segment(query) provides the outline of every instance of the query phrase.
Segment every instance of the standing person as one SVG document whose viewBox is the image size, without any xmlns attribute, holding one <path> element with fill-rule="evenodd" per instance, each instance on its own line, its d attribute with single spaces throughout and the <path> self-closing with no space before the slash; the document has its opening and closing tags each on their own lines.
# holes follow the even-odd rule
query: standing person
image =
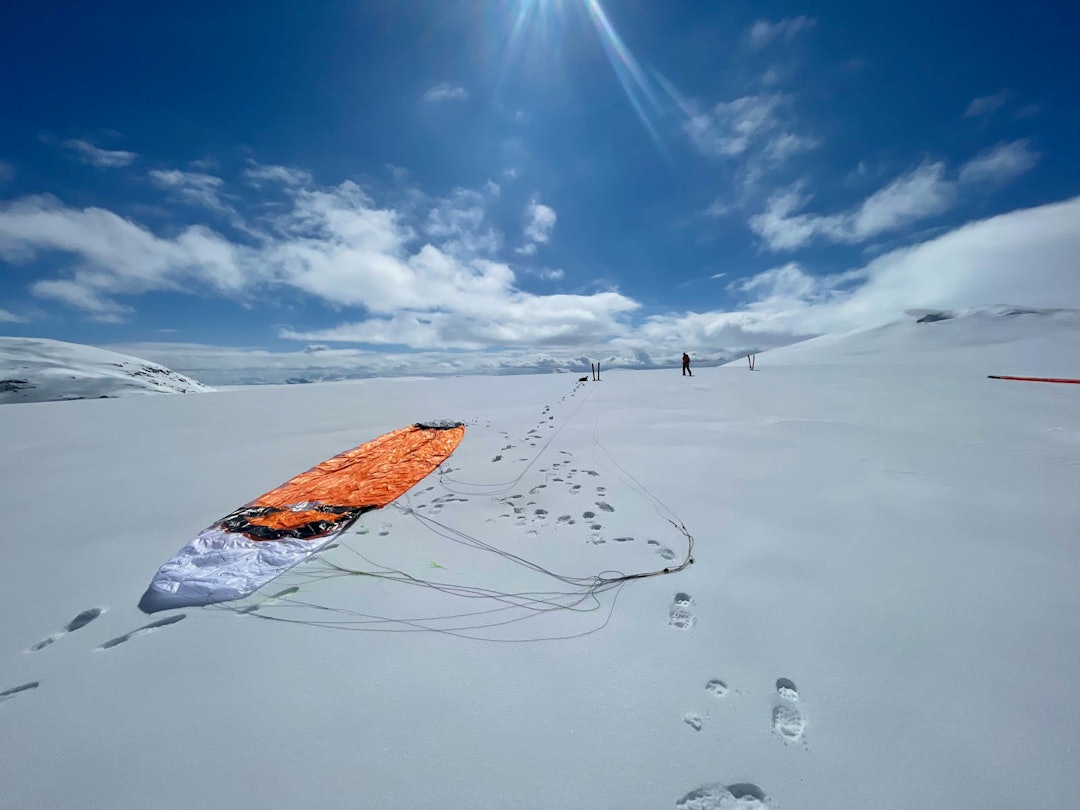
<svg viewBox="0 0 1080 810">
<path fill-rule="evenodd" d="M 690 358 L 688 354 L 684 353 L 682 357 L 682 370 L 683 376 L 689 375 L 693 377 L 690 367 Z"/>
</svg>

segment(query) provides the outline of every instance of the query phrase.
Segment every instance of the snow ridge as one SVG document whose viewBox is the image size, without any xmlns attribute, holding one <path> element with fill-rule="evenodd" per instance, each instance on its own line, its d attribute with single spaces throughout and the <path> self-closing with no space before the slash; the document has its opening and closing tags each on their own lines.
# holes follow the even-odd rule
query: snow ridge
<svg viewBox="0 0 1080 810">
<path fill-rule="evenodd" d="M 117 397 L 153 393 L 193 393 L 210 391 L 214 389 L 160 365 L 138 358 L 92 347 L 47 339 L 11 338 L 0 338 L 0 403 L 22 403 Z"/>
</svg>

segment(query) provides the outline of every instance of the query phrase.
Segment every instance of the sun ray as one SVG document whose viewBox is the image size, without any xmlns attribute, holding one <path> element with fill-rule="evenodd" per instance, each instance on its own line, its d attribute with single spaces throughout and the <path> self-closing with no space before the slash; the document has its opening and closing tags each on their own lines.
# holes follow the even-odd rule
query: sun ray
<svg viewBox="0 0 1080 810">
<path fill-rule="evenodd" d="M 584 0 L 589 16 L 593 23 L 601 43 L 616 75 L 639 119 L 656 145 L 666 156 L 670 157 L 653 120 L 664 113 L 664 108 L 645 73 L 610 21 L 599 0 Z"/>
</svg>

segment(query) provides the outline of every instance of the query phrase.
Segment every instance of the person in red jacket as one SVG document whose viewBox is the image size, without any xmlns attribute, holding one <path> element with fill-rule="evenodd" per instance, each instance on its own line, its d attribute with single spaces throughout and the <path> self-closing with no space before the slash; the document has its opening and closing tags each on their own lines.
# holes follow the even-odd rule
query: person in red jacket
<svg viewBox="0 0 1080 810">
<path fill-rule="evenodd" d="M 693 376 L 690 367 L 690 358 L 688 354 L 684 353 L 682 357 L 682 372 L 684 376 L 688 375 Z"/>
</svg>

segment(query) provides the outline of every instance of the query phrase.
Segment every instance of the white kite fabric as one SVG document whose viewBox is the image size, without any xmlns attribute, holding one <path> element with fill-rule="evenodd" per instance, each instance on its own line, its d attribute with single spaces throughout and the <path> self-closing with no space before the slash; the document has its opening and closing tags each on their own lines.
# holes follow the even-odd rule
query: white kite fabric
<svg viewBox="0 0 1080 810">
<path fill-rule="evenodd" d="M 149 613 L 174 608 L 212 604 L 243 598 L 331 544 L 347 527 L 314 541 L 287 537 L 270 542 L 252 540 L 243 535 L 216 526 L 204 530 L 158 570 L 140 604 L 141 609 Z"/>
</svg>

